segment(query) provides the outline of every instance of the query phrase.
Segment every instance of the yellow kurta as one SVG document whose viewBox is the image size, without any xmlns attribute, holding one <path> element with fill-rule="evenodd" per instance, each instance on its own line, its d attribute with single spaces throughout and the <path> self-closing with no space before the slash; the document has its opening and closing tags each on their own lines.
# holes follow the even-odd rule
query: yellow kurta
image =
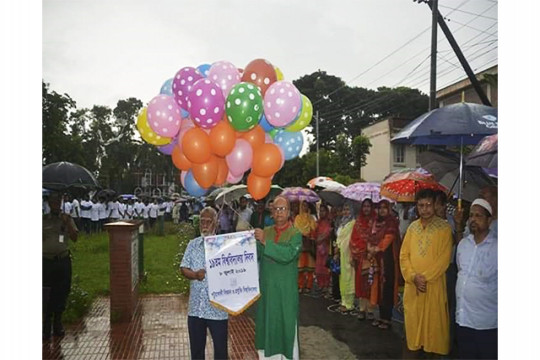
<svg viewBox="0 0 540 360">
<path fill-rule="evenodd" d="M 423 347 L 423 351 L 446 355 L 449 351 L 449 316 L 447 304 L 446 281 L 445 273 L 450 262 L 452 247 L 452 235 L 451 228 L 447 222 L 435 216 L 424 229 L 420 220 L 414 221 L 407 230 L 400 252 L 400 267 L 405 280 L 404 299 L 404 311 L 407 345 L 410 350 L 417 350 Z M 423 274 L 427 280 L 426 292 L 422 293 L 417 290 L 413 280 L 416 274 Z"/>
</svg>

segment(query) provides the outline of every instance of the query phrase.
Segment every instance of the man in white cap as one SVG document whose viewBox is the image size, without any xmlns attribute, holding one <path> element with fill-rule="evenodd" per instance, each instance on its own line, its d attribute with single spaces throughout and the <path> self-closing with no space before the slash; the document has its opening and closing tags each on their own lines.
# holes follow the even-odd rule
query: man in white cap
<svg viewBox="0 0 540 360">
<path fill-rule="evenodd" d="M 487 200 L 479 198 L 472 202 L 469 219 L 470 234 L 459 243 L 457 251 L 458 278 L 456 288 L 456 321 L 458 325 L 456 333 L 460 358 L 467 359 L 497 359 L 498 300 L 498 264 L 497 259 L 498 255 L 497 234 L 490 227 L 493 219 L 494 211 L 491 205 Z"/>
</svg>

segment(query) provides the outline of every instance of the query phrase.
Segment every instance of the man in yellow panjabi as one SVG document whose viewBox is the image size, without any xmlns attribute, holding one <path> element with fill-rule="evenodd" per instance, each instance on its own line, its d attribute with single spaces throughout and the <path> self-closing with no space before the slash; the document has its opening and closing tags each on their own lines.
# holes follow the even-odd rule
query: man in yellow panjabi
<svg viewBox="0 0 540 360">
<path fill-rule="evenodd" d="M 445 273 L 449 265 L 452 248 L 452 231 L 447 222 L 436 216 L 434 207 L 435 197 L 434 190 L 425 189 L 418 192 L 416 199 L 420 218 L 412 223 L 407 230 L 400 252 L 400 266 L 405 281 L 404 298 L 403 302 L 404 306 L 405 328 L 408 349 L 414 351 L 422 349 L 427 352 L 445 355 L 449 353 L 449 316 L 447 304 L 446 281 Z"/>
</svg>

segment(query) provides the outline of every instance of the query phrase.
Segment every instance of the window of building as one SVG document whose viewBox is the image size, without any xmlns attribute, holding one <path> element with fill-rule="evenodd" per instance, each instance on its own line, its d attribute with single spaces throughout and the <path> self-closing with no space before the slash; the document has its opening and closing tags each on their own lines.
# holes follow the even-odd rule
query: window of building
<svg viewBox="0 0 540 360">
<path fill-rule="evenodd" d="M 405 145 L 401 144 L 397 144 L 393 146 L 394 150 L 394 163 L 404 163 L 405 161 Z"/>
</svg>

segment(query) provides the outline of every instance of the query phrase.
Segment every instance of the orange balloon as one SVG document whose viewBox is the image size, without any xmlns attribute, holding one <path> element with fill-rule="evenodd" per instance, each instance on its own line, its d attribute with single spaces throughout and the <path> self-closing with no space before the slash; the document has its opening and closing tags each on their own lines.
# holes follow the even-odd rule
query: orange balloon
<svg viewBox="0 0 540 360">
<path fill-rule="evenodd" d="M 216 180 L 215 179 L 214 185 L 219 186 L 223 185 L 226 182 L 228 173 L 228 167 L 225 159 L 223 158 L 218 158 L 218 170 Z"/>
<path fill-rule="evenodd" d="M 255 59 L 246 66 L 242 75 L 241 81 L 253 83 L 259 87 L 264 98 L 264 96 L 266 91 L 270 85 L 277 81 L 277 76 L 273 65 L 266 60 L 262 59 Z"/>
<path fill-rule="evenodd" d="M 265 143 L 265 133 L 263 128 L 259 125 L 253 128 L 253 129 L 246 132 L 242 133 L 242 138 L 243 138 L 249 142 L 253 149 L 254 150 L 260 146 L 261 145 Z"/>
<path fill-rule="evenodd" d="M 282 157 L 281 153 L 277 145 L 274 144 L 264 143 L 254 150 L 253 154 L 252 167 L 252 173 L 258 176 L 263 177 L 270 177 L 274 175 L 280 168 Z"/>
<path fill-rule="evenodd" d="M 189 161 L 181 150 L 179 146 L 178 145 L 174 147 L 171 155 L 173 163 L 177 168 L 184 171 L 189 171 L 187 170 L 191 169 L 192 163 Z"/>
<path fill-rule="evenodd" d="M 249 193 L 250 193 L 254 200 L 259 200 L 265 197 L 269 193 L 271 185 L 271 177 L 261 177 L 254 174 L 250 173 L 247 179 L 247 189 Z"/>
<path fill-rule="evenodd" d="M 212 128 L 209 135 L 211 151 L 217 156 L 224 157 L 230 153 L 234 147 L 236 139 L 235 132 L 234 128 L 230 124 L 226 118 L 225 118 Z"/>
<path fill-rule="evenodd" d="M 200 164 L 205 163 L 210 160 L 212 153 L 210 144 L 210 140 L 208 134 L 202 129 L 198 127 L 194 127 L 187 131 L 184 136 L 182 140 L 182 149 L 187 159 L 193 163 Z"/>
<path fill-rule="evenodd" d="M 210 160 L 202 164 L 193 164 L 192 168 L 192 172 L 195 180 L 201 187 L 206 189 L 213 185 L 217 177 L 219 164 L 217 156 L 211 156 Z"/>
</svg>

